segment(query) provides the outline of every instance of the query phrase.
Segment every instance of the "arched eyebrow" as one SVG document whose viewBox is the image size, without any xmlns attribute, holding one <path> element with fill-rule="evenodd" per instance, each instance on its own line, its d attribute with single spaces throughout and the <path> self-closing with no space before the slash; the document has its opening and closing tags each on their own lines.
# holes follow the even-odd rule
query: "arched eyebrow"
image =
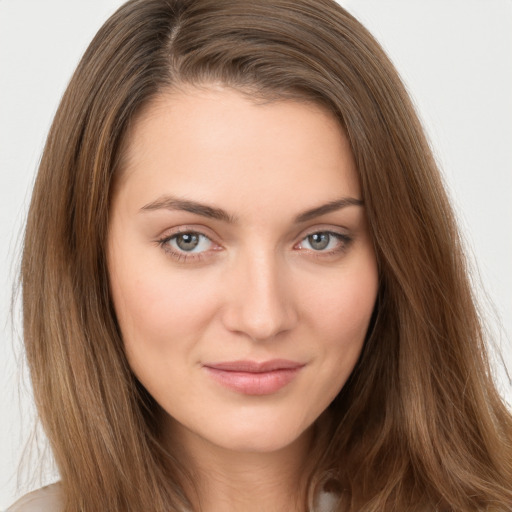
<svg viewBox="0 0 512 512">
<path fill-rule="evenodd" d="M 232 224 L 236 223 L 237 219 L 222 209 L 217 207 L 213 207 L 202 203 L 172 196 L 167 195 L 147 204 L 140 209 L 142 211 L 153 211 L 162 209 L 187 211 L 194 214 L 226 222 Z"/>
<path fill-rule="evenodd" d="M 348 206 L 363 206 L 363 201 L 359 199 L 350 197 L 345 197 L 340 199 L 334 200 L 318 207 L 313 208 L 306 211 L 298 215 L 295 219 L 295 223 L 299 224 L 300 223 L 306 222 L 322 215 L 335 211 L 339 210 Z"/>
<path fill-rule="evenodd" d="M 141 212 L 153 211 L 162 209 L 184 211 L 232 224 L 236 224 L 238 220 L 236 216 L 230 214 L 223 209 L 187 199 L 167 195 L 147 204 L 140 209 Z M 297 215 L 294 220 L 294 223 L 298 224 L 306 222 L 315 218 L 349 206 L 363 206 L 363 201 L 359 199 L 351 197 L 344 197 L 305 211 Z"/>
</svg>

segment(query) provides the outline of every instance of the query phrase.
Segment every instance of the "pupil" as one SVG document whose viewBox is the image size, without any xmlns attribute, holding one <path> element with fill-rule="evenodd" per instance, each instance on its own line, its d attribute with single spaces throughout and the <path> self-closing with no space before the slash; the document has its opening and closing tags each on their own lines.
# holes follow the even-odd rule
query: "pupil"
<svg viewBox="0 0 512 512">
<path fill-rule="evenodd" d="M 187 251 L 191 251 L 198 245 L 199 241 L 199 237 L 197 234 L 185 233 L 186 234 L 181 234 L 177 236 L 176 242 L 178 246 L 181 250 Z"/>
<path fill-rule="evenodd" d="M 330 237 L 328 233 L 316 233 L 314 234 L 309 236 L 308 239 L 311 246 L 315 249 L 320 250 L 324 249 L 328 246 L 330 239 Z"/>
</svg>

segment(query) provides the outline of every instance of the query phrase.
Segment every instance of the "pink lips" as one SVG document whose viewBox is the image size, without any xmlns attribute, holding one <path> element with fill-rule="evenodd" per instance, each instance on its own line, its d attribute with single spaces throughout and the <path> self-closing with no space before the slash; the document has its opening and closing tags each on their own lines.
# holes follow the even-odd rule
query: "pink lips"
<svg viewBox="0 0 512 512">
<path fill-rule="evenodd" d="M 227 387 L 242 394 L 253 395 L 268 395 L 278 391 L 291 382 L 304 366 L 304 364 L 293 361 L 280 359 L 276 359 L 262 362 L 246 361 L 234 361 L 204 364 L 203 367 L 214 380 Z"/>
</svg>

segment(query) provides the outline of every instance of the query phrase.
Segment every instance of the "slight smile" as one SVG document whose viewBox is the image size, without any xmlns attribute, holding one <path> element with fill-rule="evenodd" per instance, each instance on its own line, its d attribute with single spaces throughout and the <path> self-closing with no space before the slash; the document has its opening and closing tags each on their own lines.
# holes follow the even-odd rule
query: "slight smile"
<svg viewBox="0 0 512 512">
<path fill-rule="evenodd" d="M 204 364 L 203 367 L 213 379 L 226 387 L 231 389 L 239 393 L 250 395 L 267 395 L 275 393 L 290 383 L 305 365 L 305 364 L 290 360 L 277 359 L 262 362 L 248 361 L 243 360 L 226 362 L 210 363 Z"/>
</svg>

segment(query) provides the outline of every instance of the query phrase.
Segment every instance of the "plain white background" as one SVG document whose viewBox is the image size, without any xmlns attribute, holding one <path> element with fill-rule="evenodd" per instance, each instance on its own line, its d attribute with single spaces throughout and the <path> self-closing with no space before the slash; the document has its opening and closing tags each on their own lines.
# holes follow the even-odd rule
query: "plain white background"
<svg viewBox="0 0 512 512">
<path fill-rule="evenodd" d="M 485 304 L 485 317 L 501 344 L 507 364 L 511 367 L 512 309 L 512 0 L 340 0 L 341 4 L 358 17 L 385 47 L 407 84 L 426 128 L 448 186 L 474 261 L 476 285 Z M 30 196 L 30 190 L 46 134 L 60 97 L 83 51 L 101 24 L 122 2 L 116 0 L 0 0 L 0 314 L 2 330 L 0 341 L 0 510 L 28 487 L 16 490 L 18 461 L 32 429 L 33 418 L 30 390 L 21 352 L 18 314 L 13 324 L 9 319 L 12 286 L 16 275 L 23 221 Z M 498 384 L 507 401 L 512 403 L 512 389 L 503 372 L 498 372 Z M 49 469 L 43 474 L 42 483 L 50 481 L 56 476 Z M 41 485 L 37 479 L 26 485 Z M 28 473 L 35 467 L 32 457 Z"/>
</svg>

